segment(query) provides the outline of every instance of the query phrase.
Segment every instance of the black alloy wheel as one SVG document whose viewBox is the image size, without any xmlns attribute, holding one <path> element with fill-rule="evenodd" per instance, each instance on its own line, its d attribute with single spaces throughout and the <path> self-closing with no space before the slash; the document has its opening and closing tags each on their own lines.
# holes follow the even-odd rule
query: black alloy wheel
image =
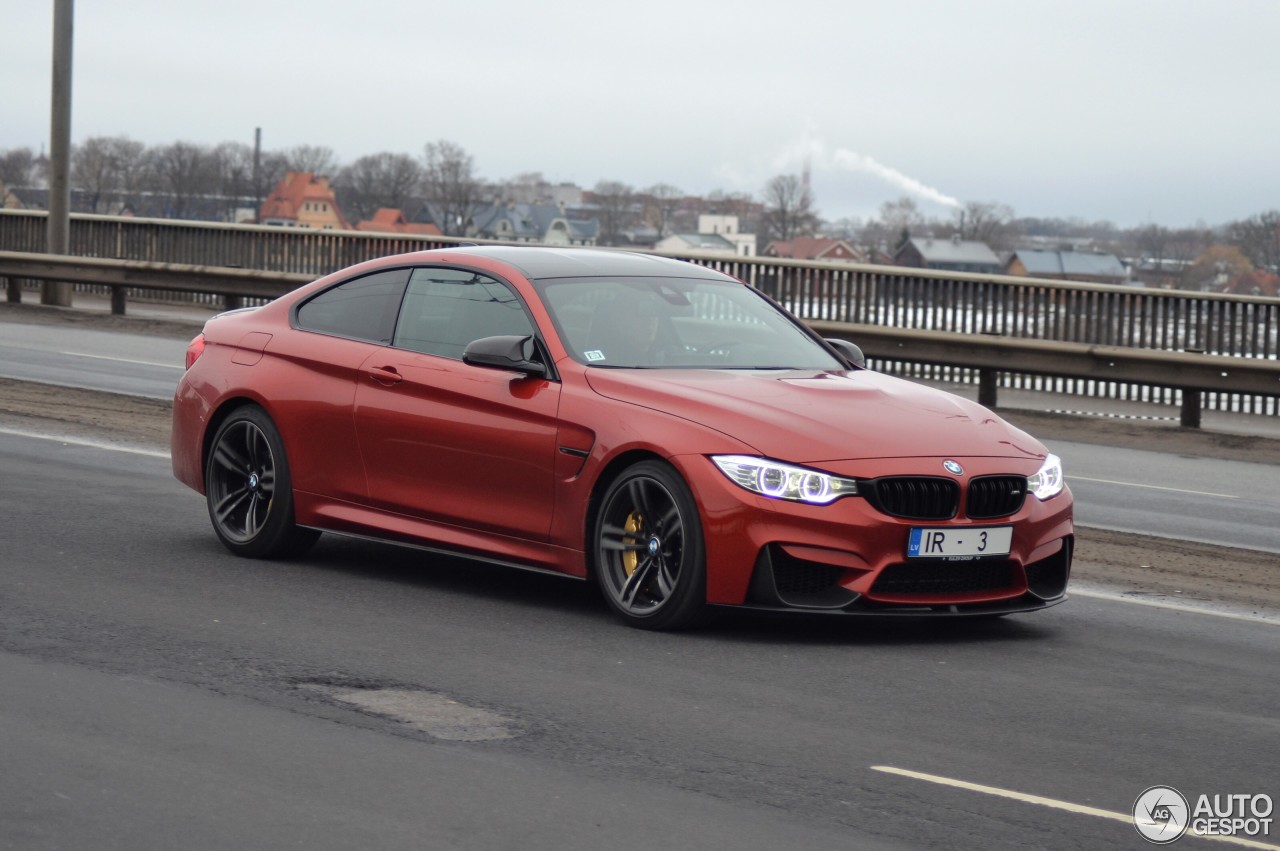
<svg viewBox="0 0 1280 851">
<path fill-rule="evenodd" d="M 627 469 L 609 485 L 601 501 L 594 532 L 594 562 L 596 577 L 612 609 L 631 625 L 651 629 L 673 629 L 694 625 L 705 611 L 706 591 L 705 549 L 700 520 L 692 494 L 680 476 L 666 463 L 645 460 Z"/>
<path fill-rule="evenodd" d="M 245 406 L 234 411 L 219 427 L 207 458 L 205 479 L 208 510 L 216 535 L 231 552 L 245 557 L 268 558 L 300 553 L 316 541 L 319 532 L 299 527 L 294 522 L 293 500 L 288 464 L 279 432 L 266 412 L 256 406 Z"/>
</svg>

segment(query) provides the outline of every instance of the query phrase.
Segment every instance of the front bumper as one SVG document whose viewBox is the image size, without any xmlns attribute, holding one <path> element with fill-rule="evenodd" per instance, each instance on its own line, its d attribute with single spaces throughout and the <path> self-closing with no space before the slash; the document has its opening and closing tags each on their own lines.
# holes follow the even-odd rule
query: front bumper
<svg viewBox="0 0 1280 851">
<path fill-rule="evenodd" d="M 1014 515 L 970 520 L 962 508 L 955 518 L 943 521 L 902 519 L 882 513 L 861 497 L 846 497 L 828 505 L 811 505 L 761 497 L 733 484 L 706 457 L 686 456 L 675 460 L 697 495 L 706 539 L 708 603 L 767 609 L 872 614 L 996 614 L 1045 608 L 1065 600 L 1074 546 L 1071 493 L 1066 490 L 1046 502 L 1029 496 Z M 949 528 L 1014 527 L 1009 554 L 1002 557 L 951 561 L 907 558 L 907 540 L 912 527 Z M 830 472 L 857 478 L 936 474 L 942 459 L 916 458 L 858 462 Z M 958 458 L 967 474 L 958 481 L 966 491 L 969 478 L 1005 474 L 1030 475 L 1038 463 L 1006 458 Z"/>
<path fill-rule="evenodd" d="M 869 583 L 846 568 L 798 558 L 782 545 L 768 545 L 760 550 L 744 605 L 758 609 L 818 611 L 873 615 L 984 615 L 1034 611 L 1065 601 L 1073 548 L 1073 536 L 1067 536 L 1054 554 L 1025 565 L 1008 558 L 959 562 L 918 563 L 896 562 L 889 565 Z"/>
</svg>

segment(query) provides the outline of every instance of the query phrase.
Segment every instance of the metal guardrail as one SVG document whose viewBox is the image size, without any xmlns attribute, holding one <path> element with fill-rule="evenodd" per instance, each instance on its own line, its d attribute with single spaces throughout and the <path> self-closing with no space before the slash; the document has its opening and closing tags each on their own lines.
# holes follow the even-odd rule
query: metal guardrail
<svg viewBox="0 0 1280 851">
<path fill-rule="evenodd" d="M 892 362 L 944 364 L 978 371 L 978 403 L 994 408 L 997 404 L 997 376 L 1006 372 L 1109 382 L 1122 382 L 1175 388 L 1180 392 L 1180 425 L 1197 429 L 1201 424 L 1204 391 L 1280 396 L 1280 361 L 1053 341 L 1037 341 L 989 335 L 961 335 L 930 331 L 904 331 L 876 326 L 820 321 L 807 322 L 818 333 L 856 343 L 868 357 Z"/>
<path fill-rule="evenodd" d="M 1181 397 L 1181 424 L 1187 427 L 1200 427 L 1203 392 L 1208 391 L 1280 397 L 1280 360 L 1057 341 L 1036 340 L 988 334 L 962 334 L 809 318 L 808 323 L 823 336 L 844 338 L 859 345 L 869 357 L 897 363 L 941 365 L 978 371 L 980 404 L 996 406 L 997 375 L 1011 373 L 1177 388 Z M 245 298 L 273 298 L 312 280 L 312 275 L 215 267 L 0 251 L 0 276 L 8 279 L 9 300 L 20 300 L 21 294 L 14 282 L 19 279 L 54 280 L 111 287 L 113 313 L 126 312 L 125 292 L 134 287 L 221 295 L 227 308 L 239 306 Z"/>
<path fill-rule="evenodd" d="M 196 293 L 221 296 L 226 310 L 240 307 L 246 298 L 272 299 L 314 279 L 311 275 L 242 269 L 84 257 L 69 257 L 35 253 L 0 251 L 0 277 L 7 278 L 6 292 L 9 302 L 20 301 L 20 280 L 25 279 L 93 285 L 110 288 L 112 313 L 122 315 L 126 312 L 128 290 L 139 288 L 181 293 Z"/>
</svg>

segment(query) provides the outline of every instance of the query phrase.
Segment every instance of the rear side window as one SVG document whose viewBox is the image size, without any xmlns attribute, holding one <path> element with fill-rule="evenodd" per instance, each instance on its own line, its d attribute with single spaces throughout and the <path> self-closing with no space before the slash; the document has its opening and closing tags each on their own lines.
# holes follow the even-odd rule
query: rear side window
<svg viewBox="0 0 1280 851">
<path fill-rule="evenodd" d="M 467 344 L 481 338 L 504 335 L 533 335 L 534 327 L 517 295 L 505 284 L 491 277 L 467 270 L 431 267 L 414 269 L 404 300 L 393 343 L 396 347 L 460 360 Z"/>
<path fill-rule="evenodd" d="M 350 280 L 324 291 L 297 308 L 296 325 L 307 330 L 382 344 L 391 343 L 397 314 L 406 283 L 410 273 L 410 269 L 396 269 L 375 273 Z"/>
</svg>

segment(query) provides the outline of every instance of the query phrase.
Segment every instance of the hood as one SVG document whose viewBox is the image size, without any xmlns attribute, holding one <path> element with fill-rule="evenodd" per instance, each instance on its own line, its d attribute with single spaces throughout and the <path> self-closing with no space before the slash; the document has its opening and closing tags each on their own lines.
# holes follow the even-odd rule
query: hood
<svg viewBox="0 0 1280 851">
<path fill-rule="evenodd" d="M 802 371 L 589 369 L 586 378 L 594 391 L 606 397 L 664 412 L 708 426 L 756 448 L 764 456 L 802 464 L 889 457 L 995 457 L 1042 458 L 1047 452 L 1040 443 L 983 407 L 955 395 L 871 371 Z"/>
</svg>

